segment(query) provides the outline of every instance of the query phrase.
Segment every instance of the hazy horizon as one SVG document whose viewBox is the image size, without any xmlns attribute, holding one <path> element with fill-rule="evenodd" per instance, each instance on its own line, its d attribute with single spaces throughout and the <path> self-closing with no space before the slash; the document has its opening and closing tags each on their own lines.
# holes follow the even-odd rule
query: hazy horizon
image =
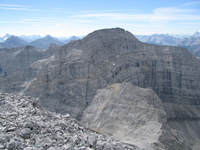
<svg viewBox="0 0 200 150">
<path fill-rule="evenodd" d="M 50 34 L 41 35 L 39 34 L 26 34 L 28 35 L 24 34 L 18 35 L 7 33 L 6 34 L 2 35 L 0 35 L 0 37 L 3 37 L 7 34 L 9 34 L 11 36 L 28 36 L 26 37 L 31 36 L 41 36 L 42 38 L 48 36 L 49 35 L 53 37 L 60 38 L 69 38 L 74 36 L 82 38 L 83 37 L 88 35 L 89 33 L 86 35 L 76 35 L 62 36 L 54 36 Z M 154 34 L 162 35 L 167 35 L 167 34 L 171 36 L 177 36 L 175 35 L 179 36 L 177 35 L 184 36 L 190 36 L 197 32 L 200 32 L 198 31 L 195 32 L 191 34 L 183 34 L 185 33 L 181 34 L 182 33 L 178 34 L 174 34 L 164 33 L 159 33 L 159 34 L 158 33 L 148 34 L 136 34 L 132 33 L 133 35 L 138 36 L 145 36 L 156 35 Z"/>
<path fill-rule="evenodd" d="M 193 34 L 197 31 L 199 31 L 200 17 L 200 0 L 174 0 L 162 1 L 158 0 L 150 1 L 133 1 L 129 0 L 119 1 L 114 0 L 106 1 L 107 0 L 97 1 L 88 0 L 84 1 L 78 0 L 74 1 L 62 0 L 57 1 L 49 0 L 45 0 L 41 1 L 37 0 L 33 1 L 21 0 L 16 1 L 14 0 L 8 0 L 10 1 L 0 2 L 0 19 L 1 17 L 0 26 L 1 29 L 0 36 L 3 36 L 7 33 L 14 35 L 32 35 L 39 34 L 42 36 L 49 34 L 56 37 L 73 36 L 73 35 L 80 36 L 86 35 L 96 30 L 107 28 L 112 28 L 119 27 L 129 31 L 135 35 L 149 35 L 157 33 L 158 34 Z"/>
</svg>

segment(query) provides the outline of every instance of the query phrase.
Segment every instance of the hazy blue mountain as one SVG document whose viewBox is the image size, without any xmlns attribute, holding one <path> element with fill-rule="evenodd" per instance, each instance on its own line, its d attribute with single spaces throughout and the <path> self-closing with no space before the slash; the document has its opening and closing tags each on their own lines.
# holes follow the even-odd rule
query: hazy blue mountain
<svg viewBox="0 0 200 150">
<path fill-rule="evenodd" d="M 154 35 L 149 35 L 135 36 L 141 41 L 147 43 L 161 45 L 176 45 L 176 44 L 179 40 L 179 39 L 169 35 L 170 34 L 152 34 Z"/>
<path fill-rule="evenodd" d="M 61 42 L 60 42 L 51 36 L 49 35 L 48 35 L 43 38 L 38 39 L 30 43 L 29 44 L 36 47 L 43 49 L 47 49 L 48 48 L 50 44 L 63 45 L 65 44 Z"/>
<path fill-rule="evenodd" d="M 7 33 L 4 37 L 3 36 L 4 41 L 11 37 L 11 35 Z"/>
<path fill-rule="evenodd" d="M 8 39 L 7 38 L 3 44 L 2 42 L 3 47 L 8 48 L 21 47 L 29 44 L 28 43 L 28 42 L 25 41 L 16 36 L 12 36 L 14 35 L 10 36 Z"/>
<path fill-rule="evenodd" d="M 200 37 L 200 32 L 196 31 L 192 36 L 193 37 L 198 37 L 196 38 Z"/>
<path fill-rule="evenodd" d="M 200 33 L 198 31 L 191 35 L 183 38 L 178 38 L 177 39 L 178 35 L 177 34 L 175 38 L 174 36 L 167 34 L 162 34 L 144 35 L 138 35 L 136 36 L 139 40 L 143 42 L 152 44 L 163 45 L 178 46 L 186 48 L 193 54 L 197 57 L 200 57 Z M 181 37 L 181 35 L 179 36 L 180 37 Z"/>
<path fill-rule="evenodd" d="M 8 39 L 11 35 L 7 33 L 7 34 L 2 37 L 0 37 L 0 42 L 3 42 Z"/>
<path fill-rule="evenodd" d="M 1 36 L 0 38 L 0 42 L 4 42 L 3 38 Z"/>
<path fill-rule="evenodd" d="M 78 40 L 82 38 L 80 37 L 75 36 L 67 37 L 52 37 L 51 35 L 47 35 L 43 37 L 39 35 L 33 35 L 25 36 L 27 35 L 12 36 L 12 37 L 10 40 L 11 35 L 9 34 L 4 35 L 6 36 L 0 37 L 0 48 L 11 48 L 18 47 L 26 45 L 31 45 L 41 49 L 46 49 L 48 48 L 50 44 L 63 45 L 69 43 L 71 41 Z"/>
<path fill-rule="evenodd" d="M 25 35 L 21 35 L 18 37 L 28 42 L 31 42 L 38 39 L 42 38 L 42 36 L 38 35 L 31 35 L 27 36 Z"/>
<path fill-rule="evenodd" d="M 200 57 L 200 34 L 199 32 L 195 32 L 193 35 L 182 39 L 181 42 L 180 40 L 178 44 L 177 42 L 177 45 L 182 47 L 186 48 L 191 51 L 191 54 L 192 52 L 195 56 Z"/>
<path fill-rule="evenodd" d="M 64 41 L 62 41 L 66 44 L 72 41 L 81 39 L 81 38 L 76 36 L 72 36 L 70 37 Z"/>
</svg>

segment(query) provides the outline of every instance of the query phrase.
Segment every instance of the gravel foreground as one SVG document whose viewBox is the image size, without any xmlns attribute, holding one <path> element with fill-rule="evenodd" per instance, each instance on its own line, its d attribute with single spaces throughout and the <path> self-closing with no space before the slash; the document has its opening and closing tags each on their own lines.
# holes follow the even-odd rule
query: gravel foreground
<svg viewBox="0 0 200 150">
<path fill-rule="evenodd" d="M 105 137 L 105 136 L 92 131 L 83 126 L 81 123 L 76 120 L 71 118 L 68 114 L 64 115 L 57 114 L 46 110 L 41 106 L 39 100 L 28 96 L 27 97 L 23 96 L 4 93 L 0 93 L 0 149 L 8 149 L 31 150 L 93 150 L 91 149 L 100 150 L 141 150 L 141 149 L 133 145 L 126 144 L 115 140 L 109 137 Z"/>
</svg>

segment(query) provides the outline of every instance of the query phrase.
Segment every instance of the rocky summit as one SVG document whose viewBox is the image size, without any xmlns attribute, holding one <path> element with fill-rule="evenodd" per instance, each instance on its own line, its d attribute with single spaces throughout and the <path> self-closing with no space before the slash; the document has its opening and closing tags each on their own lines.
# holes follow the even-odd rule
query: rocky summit
<svg viewBox="0 0 200 150">
<path fill-rule="evenodd" d="M 200 121 L 200 60 L 195 57 L 186 49 L 180 47 L 168 46 L 161 46 L 140 42 L 132 33 L 120 28 L 113 28 L 94 31 L 81 40 L 73 41 L 66 45 L 62 46 L 53 46 L 44 52 L 44 56 L 26 65 L 22 71 L 15 71 L 5 74 L 10 69 L 6 67 L 6 59 L 1 59 L 1 78 L 2 82 L 1 89 L 5 91 L 11 91 L 22 94 L 40 98 L 41 105 L 50 111 L 62 114 L 69 114 L 74 118 L 80 120 L 94 130 L 102 133 L 108 136 L 112 136 L 123 142 L 127 142 L 131 144 L 135 141 L 138 146 L 145 149 L 154 148 L 170 150 L 174 148 L 180 150 L 185 149 L 199 149 L 200 131 L 199 133 Z M 11 64 L 15 65 L 15 56 L 21 53 L 16 52 L 12 54 Z M 140 143 L 148 136 L 152 138 Z M 26 57 L 31 52 L 26 49 Z M 21 64 L 24 59 L 16 59 Z M 13 67 L 14 70 L 18 67 Z"/>
<path fill-rule="evenodd" d="M 97 133 L 86 128 L 79 122 L 74 119 L 70 118 L 69 114 L 62 115 L 50 112 L 42 108 L 39 102 L 39 99 L 33 99 L 35 98 L 4 93 L 0 93 L 0 149 L 7 149 L 30 150 L 94 150 L 92 149 L 100 150 L 112 150 L 116 149 L 135 150 L 140 150 L 139 148 L 133 145 L 123 143 L 113 139 Z"/>
</svg>

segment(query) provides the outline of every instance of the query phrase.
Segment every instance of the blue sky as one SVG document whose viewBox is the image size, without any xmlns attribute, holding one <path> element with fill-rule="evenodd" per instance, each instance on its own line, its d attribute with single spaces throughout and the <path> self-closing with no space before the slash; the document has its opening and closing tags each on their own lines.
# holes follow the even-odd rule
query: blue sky
<svg viewBox="0 0 200 150">
<path fill-rule="evenodd" d="M 121 27 L 135 34 L 144 34 L 144 35 L 157 33 L 159 34 L 163 33 L 178 34 L 192 34 L 197 31 L 200 31 L 200 0 L 145 0 L 104 0 L 99 1 L 89 0 L 15 0 L 0 0 L 0 37 L 7 33 L 17 35 L 28 35 L 37 34 L 44 35 L 49 34 L 55 36 L 67 36 L 78 35 L 76 36 L 86 35 L 95 30 L 106 28 Z"/>
</svg>

